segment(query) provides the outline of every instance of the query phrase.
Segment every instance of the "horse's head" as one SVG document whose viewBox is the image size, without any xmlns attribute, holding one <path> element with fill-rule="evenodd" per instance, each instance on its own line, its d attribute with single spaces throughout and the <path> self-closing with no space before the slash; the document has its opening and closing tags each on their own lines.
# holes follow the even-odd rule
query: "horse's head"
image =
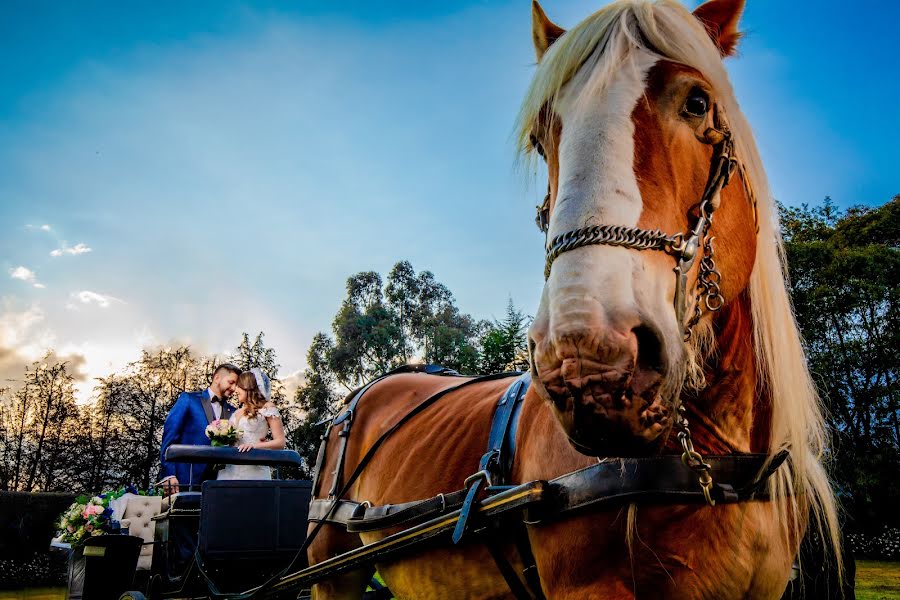
<svg viewBox="0 0 900 600">
<path fill-rule="evenodd" d="M 744 0 L 711 0 L 692 13 L 669 1 L 622 0 L 603 9 L 567 33 L 549 21 L 535 1 L 533 31 L 539 65 L 520 118 L 521 142 L 546 158 L 550 183 L 547 204 L 548 273 L 538 313 L 529 332 L 533 374 L 538 391 L 551 402 L 557 417 L 575 447 L 588 454 L 618 456 L 647 454 L 660 448 L 674 424 L 679 393 L 689 374 L 699 372 L 699 345 L 712 328 L 707 313 L 732 300 L 748 286 L 756 251 L 755 206 L 739 167 L 719 194 L 714 165 L 730 156 L 729 113 L 738 113 L 721 59 L 732 52 L 739 36 L 736 27 Z M 690 261 L 691 248 L 683 248 L 692 231 L 697 231 L 696 261 Z M 715 220 L 708 228 L 698 221 L 715 211 Z M 674 268 L 678 265 L 687 274 L 680 287 Z M 714 265 L 700 261 L 712 250 Z M 684 335 L 693 329 L 693 339 L 687 344 Z"/>
</svg>

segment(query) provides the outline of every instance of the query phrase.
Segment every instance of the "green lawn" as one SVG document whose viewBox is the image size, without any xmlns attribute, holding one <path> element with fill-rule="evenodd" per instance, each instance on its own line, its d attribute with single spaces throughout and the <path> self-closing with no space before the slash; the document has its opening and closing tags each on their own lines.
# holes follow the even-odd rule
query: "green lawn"
<svg viewBox="0 0 900 600">
<path fill-rule="evenodd" d="M 66 588 L 33 588 L 31 589 L 8 591 L 0 590 L 0 600 L 66 600 Z"/>
<path fill-rule="evenodd" d="M 861 560 L 857 562 L 856 579 L 856 600 L 877 600 L 900 599 L 900 562 L 891 562 Z"/>
</svg>

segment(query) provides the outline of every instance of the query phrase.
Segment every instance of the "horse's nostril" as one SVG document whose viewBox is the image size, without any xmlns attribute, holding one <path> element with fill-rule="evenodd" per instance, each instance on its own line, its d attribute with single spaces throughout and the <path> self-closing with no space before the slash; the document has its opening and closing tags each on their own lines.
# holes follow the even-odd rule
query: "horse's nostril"
<svg viewBox="0 0 900 600">
<path fill-rule="evenodd" d="M 646 325 L 641 325 L 632 330 L 637 339 L 638 354 L 636 363 L 638 369 L 651 370 L 661 373 L 665 371 L 665 362 L 663 354 L 663 347 L 661 337 L 656 330 Z"/>
</svg>

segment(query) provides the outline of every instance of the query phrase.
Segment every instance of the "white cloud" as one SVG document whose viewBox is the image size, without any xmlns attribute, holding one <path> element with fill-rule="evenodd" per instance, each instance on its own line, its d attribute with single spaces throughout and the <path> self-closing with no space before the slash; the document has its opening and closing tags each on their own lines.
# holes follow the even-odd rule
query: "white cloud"
<svg viewBox="0 0 900 600">
<path fill-rule="evenodd" d="M 51 231 L 51 227 L 47 224 L 45 224 L 40 227 L 40 229 L 43 231 L 47 232 Z"/>
<path fill-rule="evenodd" d="M 38 282 L 36 276 L 35 272 L 23 266 L 17 266 L 19 267 L 9 269 L 9 273 L 12 279 L 17 279 L 32 284 L 33 287 L 41 289 L 47 287 L 43 284 Z"/>
<path fill-rule="evenodd" d="M 53 230 L 49 224 L 38 225 L 40 226 L 30 224 L 26 224 L 26 228 L 30 230 L 38 230 L 46 232 L 50 232 Z"/>
<path fill-rule="evenodd" d="M 45 321 L 45 312 L 35 303 L 23 311 L 18 311 L 12 300 L 8 298 L 3 298 L 0 314 L 0 347 L 14 347 L 25 352 L 30 357 L 35 357 L 45 350 L 49 343 L 52 343 L 52 335 L 45 331 L 36 331 L 37 327 Z"/>
<path fill-rule="evenodd" d="M 298 388 L 305 385 L 305 377 L 302 370 L 298 370 L 280 378 L 280 382 L 284 388 L 285 396 L 288 402 L 292 402 Z"/>
<path fill-rule="evenodd" d="M 13 279 L 17 279 L 22 280 L 28 282 L 33 282 L 36 276 L 34 272 L 24 266 L 20 266 L 9 270 L 10 274 Z"/>
<path fill-rule="evenodd" d="M 83 243 L 78 243 L 73 247 L 69 247 L 64 244 L 61 247 L 50 252 L 51 257 L 59 257 L 65 254 L 72 255 L 78 255 L 88 253 L 92 251 L 92 249 Z"/>
<path fill-rule="evenodd" d="M 115 297 L 94 292 L 88 290 L 84 290 L 79 292 L 72 292 L 70 298 L 83 304 L 88 305 L 95 304 L 102 308 L 107 308 L 113 303 L 123 303 L 125 302 Z M 77 309 L 76 305 L 68 304 L 67 307 L 71 309 Z"/>
</svg>

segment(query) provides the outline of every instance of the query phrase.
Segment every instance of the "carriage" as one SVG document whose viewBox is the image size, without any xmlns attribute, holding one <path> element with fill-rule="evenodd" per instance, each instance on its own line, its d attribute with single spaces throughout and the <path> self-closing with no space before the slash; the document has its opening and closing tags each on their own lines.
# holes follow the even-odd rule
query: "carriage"
<svg viewBox="0 0 900 600">
<path fill-rule="evenodd" d="M 264 465 L 274 468 L 275 479 L 263 481 L 205 481 L 199 491 L 180 491 L 163 500 L 162 512 L 155 517 L 155 536 L 150 574 L 142 590 L 127 592 L 120 597 L 134 600 L 201 597 L 240 593 L 260 585 L 290 566 L 305 567 L 305 558 L 297 554 L 306 537 L 307 509 L 310 500 L 311 482 L 302 480 L 283 480 L 277 477 L 280 469 L 300 465 L 300 457 L 294 450 L 255 450 L 241 454 L 236 448 L 222 447 L 171 445 L 166 455 L 168 461 L 207 464 Z M 246 522 L 246 527 L 240 527 L 241 535 L 235 535 L 235 523 Z"/>
</svg>

